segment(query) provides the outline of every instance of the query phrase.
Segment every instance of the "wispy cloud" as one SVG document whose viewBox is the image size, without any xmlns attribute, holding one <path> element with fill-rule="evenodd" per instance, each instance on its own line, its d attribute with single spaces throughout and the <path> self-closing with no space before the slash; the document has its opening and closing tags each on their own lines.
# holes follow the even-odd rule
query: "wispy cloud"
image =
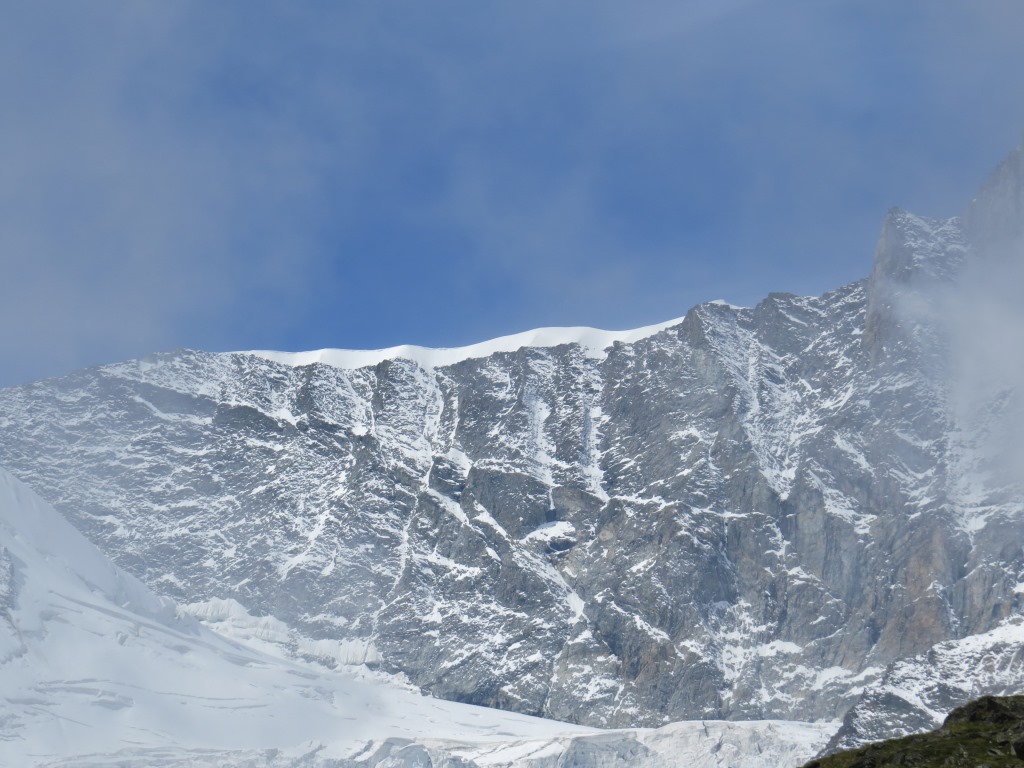
<svg viewBox="0 0 1024 768">
<path fill-rule="evenodd" d="M 0 319 L 7 330 L 0 338 L 7 379 L 58 372 L 69 367 L 204 340 L 222 343 L 244 325 L 265 331 L 288 318 L 323 258 L 309 236 L 324 216 L 323 175 L 347 166 L 358 146 L 332 146 L 345 133 L 343 125 L 307 127 L 303 107 L 323 107 L 334 124 L 343 122 L 330 94 L 307 94 L 296 115 L 289 112 L 287 80 L 299 73 L 275 70 L 275 57 L 220 46 L 217 36 L 232 34 L 229 18 L 199 18 L 188 5 L 111 3 L 101 6 L 25 6 L 6 15 L 0 64 L 7 119 L 0 121 L 3 280 L 0 284 Z M 282 79 L 265 88 L 261 76 Z"/>
<path fill-rule="evenodd" d="M 719 296 L 746 304 L 769 290 L 821 291 L 866 273 L 879 218 L 891 203 L 939 215 L 952 212 L 1024 127 L 1024 55 L 1010 31 L 1024 23 L 1024 9 L 1011 2 L 796 2 L 782 6 L 758 0 L 678 3 L 444 3 L 428 7 L 178 3 L 32 4 L 7 11 L 0 35 L 0 231 L 1 384 L 184 344 L 209 348 L 363 346 L 409 342 L 452 344 L 547 323 L 627 326 L 681 315 L 693 302 Z"/>
</svg>

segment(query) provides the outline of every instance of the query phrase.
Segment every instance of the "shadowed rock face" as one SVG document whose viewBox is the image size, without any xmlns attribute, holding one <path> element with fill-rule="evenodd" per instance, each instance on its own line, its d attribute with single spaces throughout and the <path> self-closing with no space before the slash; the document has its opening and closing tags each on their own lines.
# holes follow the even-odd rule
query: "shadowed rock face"
<svg viewBox="0 0 1024 768">
<path fill-rule="evenodd" d="M 944 642 L 992 630 L 1019 608 L 1024 546 L 1020 489 L 961 481 L 978 475 L 977 433 L 956 422 L 948 403 L 945 337 L 923 311 L 937 287 L 951 285 L 974 247 L 957 219 L 936 222 L 893 210 L 886 220 L 871 278 L 815 299 L 774 293 L 752 309 L 704 303 L 676 326 L 593 359 L 580 347 L 528 348 L 429 370 L 401 358 L 354 371 L 317 364 L 293 368 L 252 355 L 180 351 L 0 391 L 0 461 L 54 503 L 120 565 L 180 602 L 231 596 L 256 613 L 274 614 L 309 638 L 346 641 L 338 662 L 376 661 L 438 696 L 595 725 L 653 725 L 692 717 L 836 719 L 892 664 Z M 1016 189 L 1001 176 L 978 197 L 994 211 L 1000 188 Z"/>
</svg>

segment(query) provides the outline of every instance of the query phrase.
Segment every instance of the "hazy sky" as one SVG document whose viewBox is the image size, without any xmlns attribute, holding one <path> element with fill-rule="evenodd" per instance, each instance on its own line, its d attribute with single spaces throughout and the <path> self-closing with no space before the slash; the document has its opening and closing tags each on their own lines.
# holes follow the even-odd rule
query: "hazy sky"
<svg viewBox="0 0 1024 768">
<path fill-rule="evenodd" d="M 884 211 L 895 204 L 925 215 L 953 216 L 1024 131 L 1024 4 L 1018 0 L 807 0 L 480 2 L 61 2 L 5 3 L 0 36 L 0 385 L 179 347 L 207 349 L 374 347 L 405 343 L 450 347 L 545 325 L 639 326 L 680 316 L 696 302 L 717 298 L 750 305 L 774 289 L 814 295 L 867 275 Z"/>
</svg>

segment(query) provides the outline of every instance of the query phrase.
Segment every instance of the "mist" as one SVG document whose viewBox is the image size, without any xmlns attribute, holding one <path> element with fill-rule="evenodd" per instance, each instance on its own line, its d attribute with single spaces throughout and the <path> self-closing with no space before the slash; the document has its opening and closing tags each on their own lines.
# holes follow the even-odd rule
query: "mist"
<svg viewBox="0 0 1024 768">
<path fill-rule="evenodd" d="M 1008 491 L 1024 482 L 1024 150 L 1024 144 L 1006 156 L 964 211 L 955 230 L 963 233 L 962 256 L 937 266 L 926 256 L 918 262 L 918 273 L 896 293 L 896 311 L 904 326 L 935 366 L 924 369 L 935 378 L 935 390 L 946 404 L 948 419 L 952 427 L 950 489 L 955 502 L 982 519 L 1013 497 Z"/>
<path fill-rule="evenodd" d="M 944 313 L 951 344 L 951 405 L 955 422 L 962 431 L 969 459 L 973 458 L 974 469 L 987 476 L 993 492 L 1024 481 L 1024 313 L 1024 241 L 1019 240 L 1005 244 L 1000 250 L 976 253 L 968 261 L 953 293 L 947 299 Z"/>
</svg>

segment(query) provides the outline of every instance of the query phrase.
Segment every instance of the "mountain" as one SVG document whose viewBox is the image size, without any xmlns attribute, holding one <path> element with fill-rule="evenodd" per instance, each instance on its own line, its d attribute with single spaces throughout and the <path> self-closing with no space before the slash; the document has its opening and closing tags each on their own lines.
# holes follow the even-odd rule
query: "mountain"
<svg viewBox="0 0 1024 768">
<path fill-rule="evenodd" d="M 1003 300 L 1024 216 L 1024 165 L 1018 148 L 960 217 L 933 221 L 894 208 L 885 219 L 871 277 L 816 298 L 773 293 L 753 309 L 708 302 L 676 322 L 615 336 L 587 329 L 541 331 L 461 350 L 216 354 L 183 350 L 0 391 L 0 462 L 51 502 L 119 565 L 158 592 L 190 605 L 232 599 L 252 614 L 285 622 L 292 653 L 333 665 L 369 663 L 438 697 L 594 726 L 637 727 L 704 718 L 836 721 L 898 675 L 899 665 L 945 645 L 994 632 L 1020 613 L 1024 581 L 1023 466 L 1014 440 L 1022 421 L 1012 347 L 996 343 L 1015 327 L 1014 303 Z M 846 741 L 874 737 L 847 721 Z M 1016 672 L 993 685 L 1017 686 Z"/>
<path fill-rule="evenodd" d="M 5 694 L 0 704 L 0 762 L 5 765 L 70 766 L 247 766 L 327 768 L 430 765 L 470 768 L 477 766 L 564 766 L 583 759 L 600 766 L 602 757 L 628 756 L 632 765 L 665 766 L 670 756 L 684 756 L 692 766 L 768 766 L 772 760 L 795 762 L 821 747 L 830 729 L 797 723 L 691 723 L 648 732 L 600 732 L 500 711 L 435 700 L 363 675 L 362 679 L 269 655 L 214 633 L 110 563 L 44 501 L 0 469 L 0 686 Z"/>
</svg>

